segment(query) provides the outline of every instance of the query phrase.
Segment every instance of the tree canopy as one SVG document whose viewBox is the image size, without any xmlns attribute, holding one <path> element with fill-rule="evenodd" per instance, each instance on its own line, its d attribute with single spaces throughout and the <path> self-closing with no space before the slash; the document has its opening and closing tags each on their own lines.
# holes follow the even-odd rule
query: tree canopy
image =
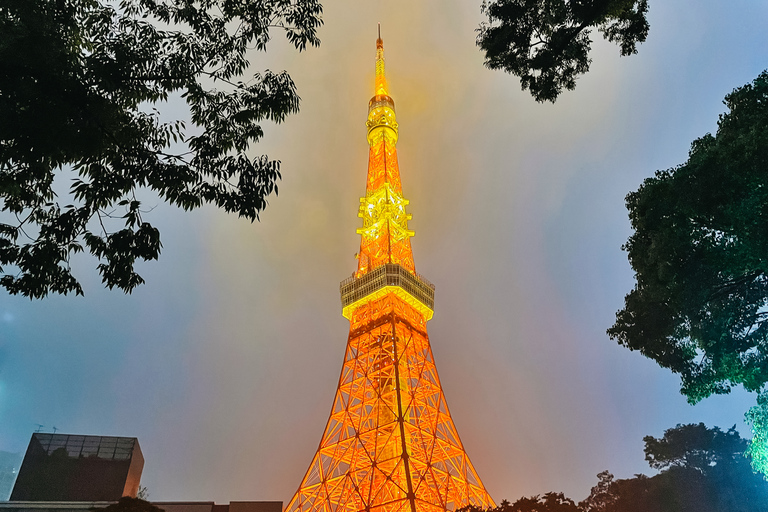
<svg viewBox="0 0 768 512">
<path fill-rule="evenodd" d="M 129 292 L 144 280 L 134 270 L 135 261 L 156 259 L 161 251 L 160 232 L 148 222 L 136 190 L 149 189 L 166 202 L 188 210 L 209 203 L 253 221 L 259 217 L 280 176 L 280 163 L 265 156 L 247 157 L 246 150 L 263 136 L 260 121 L 279 122 L 299 109 L 299 97 L 288 73 L 267 71 L 242 80 L 249 66 L 247 50 L 265 50 L 273 29 L 280 29 L 298 51 L 319 43 L 316 32 L 322 22 L 319 0 L 0 0 L 0 236 L 0 285 L 11 293 L 39 299 L 51 292 L 83 294 L 82 287 L 71 271 L 70 256 L 85 250 L 100 260 L 97 268 L 105 285 Z M 172 95 L 179 95 L 187 104 L 192 127 L 177 119 L 166 120 L 158 109 Z M 54 183 L 56 175 L 71 179 L 69 188 Z"/>
<path fill-rule="evenodd" d="M 717 427 L 709 428 L 701 423 L 682 425 L 666 430 L 662 438 L 644 437 L 646 459 L 652 468 L 662 471 L 653 477 L 638 474 L 634 478 L 615 480 L 609 473 L 606 480 L 594 488 L 589 498 L 579 505 L 585 506 L 585 512 L 747 512 L 768 509 L 768 484 L 762 476 L 753 472 L 748 459 L 743 455 L 748 443 L 732 428 L 724 432 Z M 601 507 L 586 506 L 595 502 L 603 503 Z"/>
<path fill-rule="evenodd" d="M 633 233 L 623 247 L 635 272 L 636 284 L 607 334 L 620 344 L 641 353 L 682 376 L 682 392 L 692 404 L 712 394 L 728 393 L 733 386 L 742 385 L 749 391 L 759 391 L 768 381 L 768 221 L 768 72 L 763 72 L 752 83 L 736 89 L 724 98 L 728 111 L 720 116 L 716 135 L 708 134 L 694 141 L 687 161 L 678 167 L 658 172 L 626 197 Z"/>
<path fill-rule="evenodd" d="M 703 423 L 682 425 L 666 430 L 663 437 L 658 439 L 651 436 L 644 437 L 646 462 L 654 469 L 666 469 L 672 467 L 683 467 L 696 469 L 705 473 L 718 464 L 725 464 L 744 460 L 744 453 L 747 448 L 747 442 L 742 439 L 734 427 L 724 432 L 717 427 L 709 429 Z"/>
<path fill-rule="evenodd" d="M 135 498 L 127 496 L 124 496 L 117 502 L 102 508 L 94 508 L 92 512 L 164 512 L 164 510 L 156 506 L 141 498 Z"/>
<path fill-rule="evenodd" d="M 502 501 L 499 506 L 490 508 L 484 511 L 478 507 L 472 506 L 461 508 L 458 512 L 581 512 L 577 505 L 572 499 L 568 498 L 562 493 L 549 492 L 543 495 L 539 495 L 528 497 L 522 497 L 515 502 L 511 504 L 506 500 Z"/>
<path fill-rule="evenodd" d="M 733 428 L 723 431 L 717 427 L 708 428 L 703 424 L 687 424 L 666 430 L 662 438 L 644 437 L 646 459 L 652 467 L 661 470 L 656 476 L 636 475 L 632 478 L 615 480 L 614 475 L 607 471 L 598 474 L 598 482 L 587 498 L 577 504 L 561 493 L 550 492 L 543 495 L 521 498 L 512 504 L 505 500 L 499 505 L 484 512 L 751 512 L 768 509 L 768 482 L 760 475 L 753 472 L 744 453 L 747 443 Z M 475 507 L 465 507 L 462 511 L 481 512 Z"/>
<path fill-rule="evenodd" d="M 749 442 L 748 454 L 754 469 L 768 476 L 768 393 L 762 392 L 757 399 L 757 404 L 750 409 L 745 415 L 745 419 L 752 429 L 753 437 Z"/>
<path fill-rule="evenodd" d="M 645 41 L 649 30 L 646 14 L 648 10 L 648 0 L 491 0 L 483 3 L 482 10 L 488 19 L 478 29 L 477 43 L 485 55 L 485 65 L 492 69 L 500 69 L 519 77 L 522 89 L 527 89 L 536 100 L 554 102 L 563 90 L 574 90 L 577 77 L 588 71 L 590 65 L 591 31 L 596 28 L 606 39 L 619 45 L 622 57 L 637 53 L 637 44 Z"/>
</svg>

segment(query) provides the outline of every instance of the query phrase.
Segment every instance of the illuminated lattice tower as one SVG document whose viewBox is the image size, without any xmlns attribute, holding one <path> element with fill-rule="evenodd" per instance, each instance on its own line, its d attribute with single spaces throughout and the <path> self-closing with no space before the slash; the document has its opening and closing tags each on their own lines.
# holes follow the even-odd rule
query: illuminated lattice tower
<svg viewBox="0 0 768 512">
<path fill-rule="evenodd" d="M 419 512 L 452 510 L 471 504 L 485 508 L 494 504 L 465 452 L 450 415 L 437 373 L 426 330 L 426 323 L 433 315 L 434 286 L 415 272 L 408 225 L 407 200 L 403 197 L 396 151 L 398 132 L 393 99 L 388 95 L 384 70 L 383 41 L 379 38 L 376 43 L 375 94 L 369 104 L 367 140 L 370 146 L 366 193 L 358 210 L 364 226 L 357 231 L 362 237 L 357 271 L 340 285 L 343 314 L 351 323 L 344 361 L 330 416 L 318 449 L 298 490 L 286 508 L 286 512 Z"/>
</svg>

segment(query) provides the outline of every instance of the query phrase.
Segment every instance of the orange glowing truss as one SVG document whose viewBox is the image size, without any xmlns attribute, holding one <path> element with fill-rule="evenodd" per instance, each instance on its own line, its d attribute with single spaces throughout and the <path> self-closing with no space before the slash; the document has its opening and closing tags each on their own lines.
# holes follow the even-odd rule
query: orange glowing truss
<svg viewBox="0 0 768 512">
<path fill-rule="evenodd" d="M 384 73 L 383 44 L 379 37 L 377 47 L 375 95 L 369 104 L 368 137 L 370 148 L 366 196 L 362 198 L 359 215 L 362 219 L 360 259 L 356 273 L 341 284 L 344 315 L 350 319 L 350 331 L 341 374 L 331 413 L 318 449 L 298 490 L 287 506 L 286 512 L 438 512 L 473 505 L 483 508 L 495 506 L 466 454 L 451 417 L 440 384 L 425 325 L 432 315 L 434 287 L 415 272 L 408 228 L 407 200 L 403 198 L 395 146 L 398 134 L 393 101 L 388 95 Z"/>
</svg>

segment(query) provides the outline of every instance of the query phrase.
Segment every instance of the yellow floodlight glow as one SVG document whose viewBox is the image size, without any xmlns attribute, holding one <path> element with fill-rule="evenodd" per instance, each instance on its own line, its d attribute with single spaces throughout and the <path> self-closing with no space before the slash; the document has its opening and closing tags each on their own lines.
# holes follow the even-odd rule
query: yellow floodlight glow
<svg viewBox="0 0 768 512">
<path fill-rule="evenodd" d="M 434 314 L 434 311 L 402 288 L 398 286 L 386 286 L 351 304 L 343 308 L 342 312 L 343 318 L 351 319 L 355 311 L 360 307 L 368 304 L 373 301 L 378 300 L 390 294 L 393 295 L 415 309 L 423 316 L 425 321 L 431 320 Z"/>
</svg>

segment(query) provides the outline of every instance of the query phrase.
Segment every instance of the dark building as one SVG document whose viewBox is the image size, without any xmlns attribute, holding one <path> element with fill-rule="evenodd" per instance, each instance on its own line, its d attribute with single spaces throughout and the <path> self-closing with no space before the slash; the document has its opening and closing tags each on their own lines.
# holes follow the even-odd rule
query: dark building
<svg viewBox="0 0 768 512">
<path fill-rule="evenodd" d="M 137 438 L 38 433 L 33 433 L 9 500 L 14 501 L 116 501 L 123 496 L 136 497 L 144 462 Z"/>
<path fill-rule="evenodd" d="M 112 505 L 124 496 L 136 497 L 144 462 L 143 456 L 136 438 L 34 433 L 17 476 L 10 502 L 0 502 L 0 512 L 89 512 Z M 234 501 L 227 504 L 218 504 L 208 501 L 198 502 L 167 501 L 151 503 L 166 512 L 282 512 L 282 501 Z"/>
<path fill-rule="evenodd" d="M 166 512 L 282 512 L 282 501 L 234 501 L 227 504 L 218 504 L 208 501 L 206 502 L 153 502 L 151 503 Z M 115 502 L 37 502 L 27 501 L 25 502 L 0 502 L 0 512 L 92 512 L 96 508 L 105 508 Z"/>
</svg>

